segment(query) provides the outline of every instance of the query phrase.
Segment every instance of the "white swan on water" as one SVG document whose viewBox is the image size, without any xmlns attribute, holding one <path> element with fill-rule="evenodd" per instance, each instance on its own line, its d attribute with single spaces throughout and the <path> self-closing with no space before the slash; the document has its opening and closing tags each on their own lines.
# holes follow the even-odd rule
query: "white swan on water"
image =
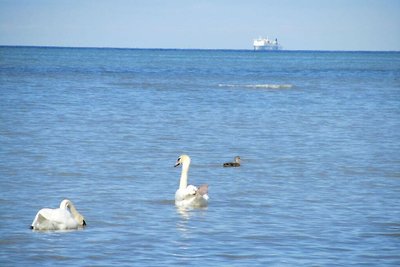
<svg viewBox="0 0 400 267">
<path fill-rule="evenodd" d="M 85 219 L 76 209 L 72 202 L 68 199 L 64 199 L 60 204 L 60 208 L 54 209 L 45 208 L 40 210 L 36 215 L 31 225 L 31 229 L 36 230 L 58 230 L 77 229 L 82 227 L 86 225 Z"/>
<path fill-rule="evenodd" d="M 176 206 L 181 207 L 203 207 L 207 206 L 209 197 L 208 196 L 208 185 L 206 184 L 202 185 L 198 188 L 192 185 L 188 185 L 188 173 L 191 160 L 188 155 L 181 155 L 177 160 L 175 167 L 182 165 L 182 169 L 179 188 L 176 192 L 175 197 L 175 202 Z"/>
</svg>

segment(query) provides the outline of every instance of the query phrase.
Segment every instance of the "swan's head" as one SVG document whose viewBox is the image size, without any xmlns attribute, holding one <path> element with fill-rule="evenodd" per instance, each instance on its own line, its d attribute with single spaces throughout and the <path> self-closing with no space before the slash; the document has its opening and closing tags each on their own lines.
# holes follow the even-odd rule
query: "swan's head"
<svg viewBox="0 0 400 267">
<path fill-rule="evenodd" d="M 60 207 L 62 209 L 66 209 L 70 210 L 75 219 L 78 223 L 79 225 L 83 226 L 87 225 L 86 224 L 84 217 L 78 212 L 73 204 L 70 200 L 66 199 L 65 199 L 61 202 Z"/>
<path fill-rule="evenodd" d="M 86 222 L 84 218 L 81 214 L 77 213 L 74 217 L 76 221 L 77 221 L 79 225 L 84 226 L 86 226 Z"/>
<path fill-rule="evenodd" d="M 175 167 L 182 165 L 186 165 L 187 166 L 189 165 L 191 161 L 189 156 L 187 155 L 181 155 L 177 160 L 174 166 Z"/>
</svg>

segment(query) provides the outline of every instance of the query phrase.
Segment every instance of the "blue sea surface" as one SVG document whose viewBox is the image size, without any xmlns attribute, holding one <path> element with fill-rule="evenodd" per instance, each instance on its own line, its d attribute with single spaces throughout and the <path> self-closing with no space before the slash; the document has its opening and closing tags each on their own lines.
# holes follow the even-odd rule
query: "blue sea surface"
<svg viewBox="0 0 400 267">
<path fill-rule="evenodd" d="M 27 47 L 0 47 L 0 266 L 400 266 L 400 52 L 344 52 L 284 51 L 260 53 L 251 51 L 102 49 Z M 74 231 L 37 232 L 29 229 L 36 212 L 43 207 L 57 207 L 64 198 L 71 199 L 87 221 L 85 229 Z M 182 210 L 174 206 L 174 194 L 179 185 L 180 169 L 173 167 L 178 155 L 187 153 L 192 159 L 188 182 L 196 185 L 208 182 L 210 200 L 207 208 Z M 240 168 L 223 168 L 222 164 L 238 155 L 243 159 Z"/>
</svg>

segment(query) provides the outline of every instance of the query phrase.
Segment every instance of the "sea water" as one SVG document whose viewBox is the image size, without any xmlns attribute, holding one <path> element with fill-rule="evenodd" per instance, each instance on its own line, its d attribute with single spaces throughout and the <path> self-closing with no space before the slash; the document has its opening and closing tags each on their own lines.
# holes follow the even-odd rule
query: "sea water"
<svg viewBox="0 0 400 267">
<path fill-rule="evenodd" d="M 285 51 L 261 53 L 250 51 L 103 49 L 20 47 L 0 47 L 0 266 L 336 266 L 400 266 L 400 52 L 343 52 Z M 71 199 L 88 223 L 83 230 L 60 232 L 35 232 L 29 228 L 37 211 L 44 207 L 56 208 L 64 198 Z M 179 183 L 180 169 L 172 167 L 180 154 L 188 154 L 192 160 L 189 175 L 190 184 L 209 184 L 210 201 L 207 208 L 180 210 L 174 206 L 174 195 Z M 242 166 L 238 168 L 223 168 L 222 163 L 232 161 L 235 156 L 241 156 Z"/>
</svg>

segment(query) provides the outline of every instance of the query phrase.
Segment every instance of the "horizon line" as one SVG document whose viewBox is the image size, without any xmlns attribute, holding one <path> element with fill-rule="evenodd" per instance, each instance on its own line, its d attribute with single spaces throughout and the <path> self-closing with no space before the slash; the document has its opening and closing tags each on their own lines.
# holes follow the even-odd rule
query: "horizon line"
<svg viewBox="0 0 400 267">
<path fill-rule="evenodd" d="M 241 51 L 246 52 L 253 51 L 258 53 L 273 52 L 400 52 L 400 50 L 340 50 L 318 49 L 290 49 L 268 50 L 256 51 L 253 49 L 245 49 L 223 48 L 158 48 L 156 47 L 152 48 L 130 47 L 123 47 L 101 46 L 69 46 L 47 45 L 6 45 L 0 44 L 0 47 L 31 48 L 48 48 L 71 49 L 109 49 L 132 50 L 181 50 L 214 51 Z"/>
</svg>

